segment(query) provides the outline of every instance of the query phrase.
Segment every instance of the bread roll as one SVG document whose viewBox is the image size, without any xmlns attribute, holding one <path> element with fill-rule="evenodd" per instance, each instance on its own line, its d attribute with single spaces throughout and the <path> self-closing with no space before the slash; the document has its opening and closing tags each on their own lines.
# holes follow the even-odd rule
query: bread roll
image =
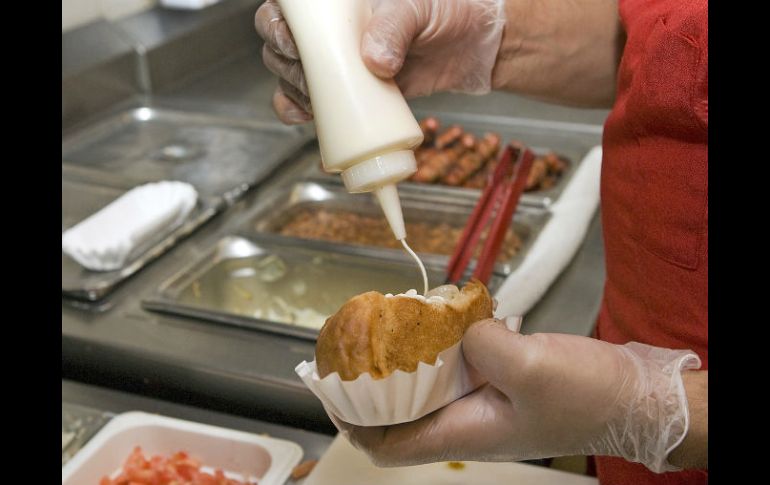
<svg viewBox="0 0 770 485">
<path fill-rule="evenodd" d="M 336 314 L 328 318 L 320 332 L 316 347 L 316 366 L 321 378 L 336 371 L 342 380 L 353 380 L 363 373 L 368 373 L 375 379 L 385 378 L 397 369 L 407 372 L 416 371 L 419 362 L 434 364 L 438 354 L 458 342 L 471 324 L 479 320 L 492 317 L 493 304 L 487 288 L 480 281 L 472 280 L 461 291 L 443 292 L 444 300 L 434 297 L 427 299 L 400 295 L 388 296 L 373 291 L 357 295 L 344 304 Z"/>
</svg>

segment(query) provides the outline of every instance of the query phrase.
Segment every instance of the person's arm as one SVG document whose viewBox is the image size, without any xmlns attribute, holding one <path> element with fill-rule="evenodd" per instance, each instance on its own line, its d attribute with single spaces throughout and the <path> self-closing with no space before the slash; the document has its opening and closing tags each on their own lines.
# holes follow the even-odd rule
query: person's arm
<svg viewBox="0 0 770 485">
<path fill-rule="evenodd" d="M 616 75 L 625 39 L 619 16 L 617 0 L 507 0 L 505 29 L 492 76 L 493 89 L 512 91 L 551 102 L 586 107 L 610 107 L 614 99 L 616 90 Z"/>
<path fill-rule="evenodd" d="M 669 461 L 672 465 L 684 468 L 693 468 L 708 469 L 708 371 L 689 371 L 682 374 L 687 397 L 690 422 L 688 432 L 683 441 L 669 456 Z"/>
<path fill-rule="evenodd" d="M 394 78 L 406 97 L 423 96 L 438 92 L 483 94 L 495 89 L 510 91 L 552 102 L 585 107 L 609 107 L 614 97 L 616 73 L 623 41 L 616 0 L 371 0 L 373 5 L 372 18 L 363 33 L 360 47 L 362 59 L 371 72 L 382 78 Z M 268 0 L 258 9 L 255 20 L 257 31 L 265 41 L 262 54 L 265 65 L 282 79 L 273 99 L 273 105 L 280 119 L 286 123 L 302 123 L 312 119 L 307 88 L 298 51 L 276 0 Z"/>
<path fill-rule="evenodd" d="M 470 326 L 463 339 L 462 347 L 465 360 L 489 383 L 464 397 L 416 421 L 389 426 L 361 427 L 344 423 L 330 413 L 330 418 L 346 437 L 380 466 L 400 466 L 452 460 L 513 461 L 571 455 L 615 456 L 639 463 L 658 473 L 687 468 L 707 468 L 704 456 L 707 443 L 705 429 L 705 372 L 690 372 L 701 365 L 698 358 L 692 351 L 659 348 L 632 342 L 625 345 L 616 345 L 586 337 L 560 334 L 521 335 L 510 331 L 499 322 L 487 319 Z"/>
</svg>

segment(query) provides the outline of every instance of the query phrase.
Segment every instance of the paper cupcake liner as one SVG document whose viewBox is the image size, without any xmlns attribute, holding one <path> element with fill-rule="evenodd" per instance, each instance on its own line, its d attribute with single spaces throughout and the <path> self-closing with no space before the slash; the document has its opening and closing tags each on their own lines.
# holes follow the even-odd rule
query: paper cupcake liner
<svg viewBox="0 0 770 485">
<path fill-rule="evenodd" d="M 461 341 L 439 353 L 434 365 L 420 362 L 416 371 L 409 373 L 399 370 L 385 378 L 376 380 L 366 373 L 351 381 L 343 381 L 336 372 L 321 379 L 318 374 L 315 361 L 301 363 L 294 369 L 305 384 L 323 403 L 327 409 L 345 422 L 360 426 L 392 425 L 416 420 L 468 394 L 486 382 L 467 365 L 462 353 Z M 507 317 L 504 321 L 510 330 L 518 331 L 522 317 Z"/>
</svg>

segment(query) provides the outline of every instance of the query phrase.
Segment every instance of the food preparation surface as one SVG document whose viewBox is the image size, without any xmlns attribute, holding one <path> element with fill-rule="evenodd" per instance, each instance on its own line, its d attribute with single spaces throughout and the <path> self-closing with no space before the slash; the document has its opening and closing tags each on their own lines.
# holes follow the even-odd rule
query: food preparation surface
<svg viewBox="0 0 770 485">
<path fill-rule="evenodd" d="M 67 298 L 62 300 L 62 375 L 148 394 L 242 416 L 286 422 L 312 429 L 333 430 L 318 402 L 293 372 L 296 363 L 313 358 L 314 342 L 230 326 L 214 325 L 197 319 L 145 311 L 140 301 L 157 290 L 160 284 L 210 250 L 223 235 L 237 233 L 266 195 L 259 189 L 228 209 L 226 216 L 215 218 L 107 296 L 101 313 L 72 304 Z M 252 117 L 276 122 L 269 103 L 277 81 L 251 54 L 223 64 L 211 72 L 189 80 L 163 93 L 153 93 L 153 103 L 185 110 L 203 110 L 223 116 Z M 596 215 L 578 254 L 535 307 L 525 317 L 522 332 L 556 332 L 590 335 L 598 309 L 603 285 L 604 271 L 600 216 Z M 412 101 L 428 114 L 440 115 L 445 111 L 469 111 L 595 123 L 592 125 L 566 124 L 529 120 L 531 126 L 565 127 L 568 132 L 579 132 L 592 139 L 590 145 L 599 144 L 604 113 L 559 108 L 501 93 L 484 96 L 439 95 Z M 317 174 L 319 157 L 317 147 L 308 146 L 298 164 L 289 164 L 270 177 L 269 184 L 280 185 L 311 167 Z M 221 416 L 221 425 L 282 436 L 247 419 Z M 116 412 L 137 408 L 94 406 Z M 469 198 L 478 197 L 478 191 L 454 190 L 469 193 Z M 189 413 L 209 413 L 197 408 L 187 408 Z M 521 136 L 523 142 L 532 143 L 531 139 Z M 90 169 L 86 175 L 93 176 L 97 171 Z"/>
<path fill-rule="evenodd" d="M 364 483 L 368 485 L 463 485 L 467 484 L 484 485 L 514 484 L 519 485 L 596 485 L 599 481 L 595 478 L 554 470 L 534 465 L 519 463 L 446 462 L 404 467 L 381 468 L 374 466 L 364 453 L 354 448 L 345 437 L 338 435 L 312 472 L 305 481 L 305 485 L 358 485 Z"/>
<path fill-rule="evenodd" d="M 249 223 L 267 197 L 266 189 L 253 192 L 230 208 L 228 217 L 214 219 L 135 277 L 128 280 L 107 298 L 108 308 L 100 312 L 74 306 L 64 300 L 62 307 L 62 343 L 63 375 L 166 397 L 250 417 L 265 415 L 277 420 L 287 420 L 309 429 L 331 430 L 322 407 L 292 370 L 300 361 L 313 359 L 314 342 L 227 325 L 213 325 L 210 321 L 148 311 L 142 307 L 142 301 L 155 293 L 163 282 L 206 255 L 225 234 L 236 234 Z M 604 273 L 600 220 L 597 214 L 579 253 L 540 301 L 526 316 L 522 328 L 523 333 L 550 332 L 590 334 L 598 308 Z M 272 183 L 277 187 L 290 187 L 293 179 L 310 157 L 318 156 L 311 148 Z"/>
</svg>

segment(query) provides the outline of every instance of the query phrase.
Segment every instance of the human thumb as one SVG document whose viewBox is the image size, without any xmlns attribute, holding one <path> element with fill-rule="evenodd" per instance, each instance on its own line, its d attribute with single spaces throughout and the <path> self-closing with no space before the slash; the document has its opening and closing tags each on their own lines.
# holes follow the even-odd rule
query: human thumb
<svg viewBox="0 0 770 485">
<path fill-rule="evenodd" d="M 384 78 L 393 78 L 401 70 L 410 46 L 418 31 L 420 22 L 418 9 L 406 4 L 407 1 L 392 0 L 388 1 L 375 2 L 371 19 L 364 31 L 362 38 L 361 51 L 362 59 L 369 70 L 379 77 Z"/>
<path fill-rule="evenodd" d="M 527 376 L 539 352 L 540 344 L 531 336 L 527 336 L 511 330 L 501 320 L 487 319 L 475 323 L 466 331 L 462 344 L 463 353 L 466 360 L 482 377 L 495 387 L 506 393 L 520 385 Z"/>
</svg>

